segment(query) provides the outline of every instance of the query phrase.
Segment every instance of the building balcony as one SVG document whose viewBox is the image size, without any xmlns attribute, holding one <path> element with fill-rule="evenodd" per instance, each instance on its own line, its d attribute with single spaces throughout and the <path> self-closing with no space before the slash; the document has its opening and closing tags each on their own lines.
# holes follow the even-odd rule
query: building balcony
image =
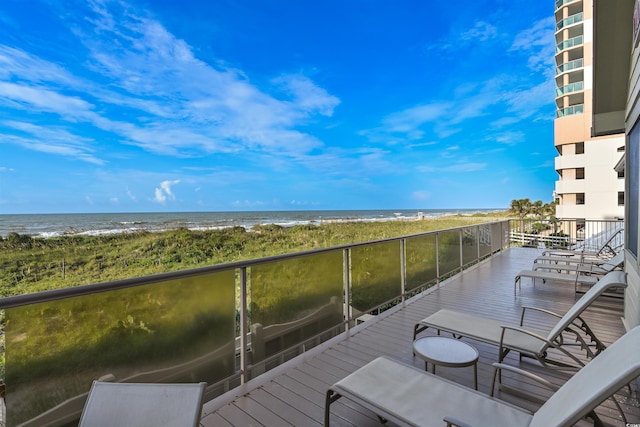
<svg viewBox="0 0 640 427">
<path fill-rule="evenodd" d="M 567 85 L 560 87 L 556 89 L 556 97 L 559 97 L 584 90 L 584 83 L 583 81 L 579 81 L 577 82 L 571 83 Z"/>
<path fill-rule="evenodd" d="M 583 12 L 579 12 L 564 19 L 556 23 L 556 32 L 562 29 L 578 23 L 582 22 L 584 17 L 584 13 Z"/>
<path fill-rule="evenodd" d="M 555 157 L 554 161 L 555 165 L 555 170 L 558 171 L 566 169 L 574 169 L 584 167 L 585 158 L 584 154 L 566 154 L 559 156 Z"/>
<path fill-rule="evenodd" d="M 562 64 L 556 67 L 556 76 L 558 76 L 571 71 L 580 69 L 584 67 L 584 59 L 582 58 L 578 58 L 580 59 L 573 60 Z"/>
<path fill-rule="evenodd" d="M 578 114 L 583 114 L 584 112 L 584 104 L 580 104 L 578 105 L 574 105 L 564 108 L 558 109 L 556 113 L 556 117 L 558 118 L 575 115 Z"/>
<path fill-rule="evenodd" d="M 573 37 L 569 39 L 559 43 L 556 46 L 556 54 L 557 54 L 567 49 L 573 48 L 578 46 L 582 46 L 584 42 L 584 38 L 581 34 L 580 36 Z"/>
<path fill-rule="evenodd" d="M 562 180 L 556 181 L 555 191 L 558 195 L 562 194 L 566 194 L 585 193 L 587 188 L 587 181 L 583 179 L 572 179 L 570 180 Z"/>
<path fill-rule="evenodd" d="M 101 377 L 123 382 L 208 382 L 201 422 L 202 426 L 291 425 L 323 425 L 325 392 L 330 385 L 382 354 L 423 368 L 423 361 L 412 356 L 412 335 L 414 323 L 444 307 L 518 323 L 522 305 L 534 305 L 564 314 L 575 301 L 574 285 L 524 283 L 515 295 L 514 278 L 521 269 L 530 268 L 538 249 L 510 247 L 512 231 L 509 220 L 409 236 L 120 281 L 1 299 L 0 306 L 5 312 L 7 425 L 65 425 L 77 420 L 92 381 Z M 625 332 L 621 319 L 623 303 L 619 298 L 603 297 L 596 310 L 589 310 L 583 316 L 603 343 L 610 344 Z M 379 426 L 379 420 L 372 412 L 341 400 L 332 406 L 332 422 L 338 425 Z M 500 390 L 497 397 L 533 411 L 551 393 L 524 380 L 509 379 L 509 385 L 529 394 L 529 399 Z M 489 393 L 493 362 L 497 360 L 497 347 L 470 341 L 480 352 L 478 375 L 480 393 Z M 543 368 L 539 364 L 510 355 L 505 361 L 541 375 L 559 386 L 571 375 Z M 472 385 L 472 369 L 441 368 L 437 374 L 465 385 Z M 607 423 L 620 423 L 613 404 L 605 402 L 596 411 Z M 640 422 L 640 409 L 629 402 L 624 408 L 631 422 Z M 536 327 L 544 328 L 549 320 L 535 318 Z M 584 237 L 566 235 L 566 245 Z"/>
<path fill-rule="evenodd" d="M 557 9 L 559 9 L 565 5 L 572 3 L 577 3 L 583 1 L 581 0 L 556 0 L 555 6 L 557 11 Z"/>
</svg>

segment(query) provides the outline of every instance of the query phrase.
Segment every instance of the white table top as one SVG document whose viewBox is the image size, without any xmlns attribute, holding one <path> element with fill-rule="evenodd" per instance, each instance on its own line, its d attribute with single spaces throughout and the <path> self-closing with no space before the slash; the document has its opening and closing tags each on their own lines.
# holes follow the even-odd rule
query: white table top
<svg viewBox="0 0 640 427">
<path fill-rule="evenodd" d="M 470 345 L 457 339 L 446 337 L 434 336 L 420 338 L 414 341 L 413 346 L 415 354 L 427 362 L 442 366 L 459 367 L 474 365 L 477 362 L 479 355 L 478 351 Z"/>
</svg>

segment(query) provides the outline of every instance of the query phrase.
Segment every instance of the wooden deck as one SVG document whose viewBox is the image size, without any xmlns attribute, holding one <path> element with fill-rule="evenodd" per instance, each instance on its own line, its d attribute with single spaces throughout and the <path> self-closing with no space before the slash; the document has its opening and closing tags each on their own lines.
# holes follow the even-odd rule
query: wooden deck
<svg viewBox="0 0 640 427">
<path fill-rule="evenodd" d="M 299 357 L 236 390 L 205 404 L 201 424 L 205 426 L 317 426 L 323 425 L 325 392 L 329 386 L 379 356 L 384 355 L 423 368 L 424 364 L 422 360 L 412 356 L 412 335 L 414 323 L 442 308 L 456 309 L 518 325 L 522 305 L 529 305 L 564 313 L 579 296 L 574 294 L 573 285 L 538 282 L 534 287 L 529 279 L 523 279 L 522 289 L 514 297 L 514 277 L 522 269 L 529 268 L 539 250 L 512 248 L 409 301 L 401 309 L 367 322 L 354 329 L 350 337 Z M 621 317 L 623 306 L 621 299 L 602 297 L 582 316 L 607 346 L 624 333 Z M 344 398 L 331 405 L 331 426 L 381 426 L 375 414 Z M 505 376 L 505 384 L 531 395 L 533 399 L 523 399 L 512 393 L 498 392 L 497 397 L 534 411 L 540 404 L 533 400 L 547 398 L 551 392 L 529 381 Z M 488 394 L 493 370 L 491 363 L 497 361 L 497 347 L 468 340 L 480 353 L 478 372 L 479 390 Z M 521 363 L 516 355 L 510 353 L 506 362 L 539 374 L 560 386 L 571 374 L 542 368 L 537 362 L 525 359 Z M 438 368 L 437 374 L 469 387 L 473 387 L 473 368 Z M 623 390 L 619 395 L 630 422 L 640 423 L 640 411 L 638 403 L 638 382 L 632 396 Z M 610 425 L 624 425 L 611 402 L 607 401 L 598 408 L 597 413 Z M 549 326 L 549 320 L 534 316 L 525 324 L 535 327 Z M 433 334 L 428 330 L 421 335 Z"/>
</svg>

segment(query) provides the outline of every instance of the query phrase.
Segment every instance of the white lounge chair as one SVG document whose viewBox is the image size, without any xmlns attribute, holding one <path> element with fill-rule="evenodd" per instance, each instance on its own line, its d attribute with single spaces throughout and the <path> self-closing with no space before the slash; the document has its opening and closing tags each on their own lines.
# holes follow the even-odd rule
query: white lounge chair
<svg viewBox="0 0 640 427">
<path fill-rule="evenodd" d="M 522 270 L 515 276 L 514 283 L 514 295 L 516 292 L 516 288 L 520 289 L 523 276 L 531 278 L 534 286 L 536 279 L 542 279 L 544 284 L 547 280 L 574 284 L 574 290 L 578 292 L 578 285 L 586 285 L 591 286 L 597 282 L 601 276 L 617 269 L 624 264 L 624 253 L 621 252 L 613 257 L 610 261 L 599 266 L 593 265 L 558 265 L 540 264 L 534 263 L 532 270 Z"/>
<path fill-rule="evenodd" d="M 583 366 L 584 362 L 566 349 L 563 334 L 568 332 L 575 338 L 585 352 L 587 359 L 593 358 L 606 347 L 595 335 L 588 325 L 580 316 L 595 300 L 605 292 L 613 288 L 626 287 L 626 273 L 622 271 L 613 271 L 603 277 L 577 301 L 563 316 L 547 310 L 523 306 L 519 325 L 508 325 L 501 321 L 454 311 L 443 309 L 423 319 L 414 326 L 413 340 L 421 332 L 429 328 L 450 333 L 456 337 L 465 337 L 499 346 L 498 363 L 512 350 L 518 352 L 522 355 L 536 359 L 543 365 L 553 365 L 567 367 Z M 547 331 L 524 328 L 525 312 L 535 310 L 559 318 L 551 330 Z M 575 365 L 549 358 L 548 350 L 555 349 L 575 362 Z M 595 346 L 595 353 L 590 349 L 593 342 Z"/>
<path fill-rule="evenodd" d="M 536 279 L 542 279 L 543 283 L 547 281 L 551 281 L 565 283 L 570 283 L 574 285 L 574 289 L 577 293 L 579 285 L 583 285 L 592 286 L 598 281 L 598 277 L 580 273 L 574 274 L 544 271 L 526 270 L 522 270 L 515 276 L 514 283 L 514 295 L 518 289 L 521 289 L 521 281 L 523 277 L 531 278 L 534 286 Z"/>
<path fill-rule="evenodd" d="M 119 383 L 94 381 L 85 404 L 79 424 L 80 427 L 139 427 L 143 426 L 166 427 L 197 427 L 200 420 L 203 397 L 206 386 L 205 382 L 189 384 L 137 383 Z"/>
<path fill-rule="evenodd" d="M 619 228 L 612 231 L 608 237 L 604 237 L 604 241 L 599 239 L 601 243 L 585 242 L 581 247 L 573 249 L 548 249 L 541 253 L 545 256 L 555 254 L 562 254 L 565 256 L 592 257 L 596 258 L 609 257 L 613 256 L 618 253 L 624 245 L 624 228 Z"/>
<path fill-rule="evenodd" d="M 564 384 L 533 414 L 525 410 L 416 368 L 381 356 L 336 383 L 327 390 L 325 404 L 325 427 L 330 425 L 330 405 L 341 397 L 347 398 L 372 411 L 380 417 L 402 426 L 462 426 L 491 427 L 499 426 L 526 427 L 569 426 L 588 416 L 599 422 L 598 417 L 594 410 L 597 406 L 640 375 L 640 327 L 636 327 L 620 338 L 600 355 L 577 372 Z M 531 379 L 538 379 L 542 384 L 555 388 L 545 380 L 522 370 L 502 364 L 493 364 L 496 368 L 519 372 Z M 620 411 L 625 424 L 625 415 Z"/>
<path fill-rule="evenodd" d="M 562 256 L 542 255 L 544 256 L 539 256 L 534 259 L 534 264 L 553 264 L 576 265 L 589 265 L 598 266 L 606 263 L 610 261 L 613 257 L 600 258 L 596 257 L 574 256 Z M 613 255 L 615 256 L 619 254 Z"/>
<path fill-rule="evenodd" d="M 534 264 L 532 268 L 533 271 L 540 271 L 544 270 L 548 271 L 565 272 L 576 272 L 584 274 L 589 274 L 602 275 L 619 268 L 624 264 L 624 253 L 620 252 L 611 259 L 601 263 L 595 263 L 583 262 L 576 265 L 557 263 L 559 264 L 537 263 L 534 259 Z"/>
</svg>

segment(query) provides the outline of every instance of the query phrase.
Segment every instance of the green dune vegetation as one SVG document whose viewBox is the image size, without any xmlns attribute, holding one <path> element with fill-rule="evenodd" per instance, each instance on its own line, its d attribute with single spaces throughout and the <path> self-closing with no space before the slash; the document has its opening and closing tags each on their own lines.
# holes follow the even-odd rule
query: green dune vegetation
<svg viewBox="0 0 640 427">
<path fill-rule="evenodd" d="M 238 333 L 234 271 L 224 270 L 202 276 L 171 280 L 165 282 L 8 309 L 0 321 L 12 350 L 4 361 L 5 352 L 0 350 L 0 379 L 10 385 L 12 424 L 22 422 L 86 390 L 86 385 L 106 372 L 122 379 L 140 372 L 162 371 L 169 367 L 204 359 L 208 362 L 197 368 L 207 375 L 207 381 L 214 382 L 226 377 L 233 372 L 235 353 L 234 340 Z M 430 219 L 377 222 L 344 222 L 303 225 L 285 228 L 273 225 L 205 231 L 176 230 L 157 233 L 146 232 L 103 236 L 72 236 L 44 239 L 12 234 L 0 240 L 1 294 L 6 296 L 141 276 L 346 244 L 364 242 L 505 219 L 508 213 L 461 215 Z M 299 319 L 340 297 L 342 289 L 342 268 L 340 252 L 329 252 L 316 255 L 252 266 L 251 278 L 261 284 L 252 289 L 250 305 L 250 324 L 270 325 Z M 352 306 L 359 311 L 365 311 L 398 295 L 400 288 L 390 289 L 389 283 L 399 283 L 399 272 L 385 265 L 396 263 L 397 241 L 354 248 Z M 425 259 L 433 256 L 427 249 L 433 239 L 420 237 L 409 242 L 407 286 L 410 290 L 430 279 L 436 272 L 424 271 Z M 312 335 L 323 328 L 341 324 L 341 304 L 339 299 L 338 312 L 330 311 L 314 329 L 305 328 L 305 333 Z M 255 359 L 283 349 L 268 347 L 263 355 L 250 353 Z M 458 233 L 444 233 L 445 248 L 447 239 L 458 241 Z M 176 369 L 174 381 L 183 380 L 185 374 Z M 458 242 L 450 247 L 458 255 Z"/>
<path fill-rule="evenodd" d="M 0 240 L 0 297 L 9 296 L 93 283 L 103 282 L 276 255 L 400 236 L 485 222 L 506 218 L 508 214 L 499 212 L 490 214 L 456 215 L 430 219 L 375 222 L 340 222 L 281 227 L 273 224 L 259 225 L 249 230 L 239 227 L 208 231 L 193 231 L 181 229 L 157 233 L 142 232 L 100 236 L 67 236 L 45 239 L 12 233 Z"/>
</svg>

